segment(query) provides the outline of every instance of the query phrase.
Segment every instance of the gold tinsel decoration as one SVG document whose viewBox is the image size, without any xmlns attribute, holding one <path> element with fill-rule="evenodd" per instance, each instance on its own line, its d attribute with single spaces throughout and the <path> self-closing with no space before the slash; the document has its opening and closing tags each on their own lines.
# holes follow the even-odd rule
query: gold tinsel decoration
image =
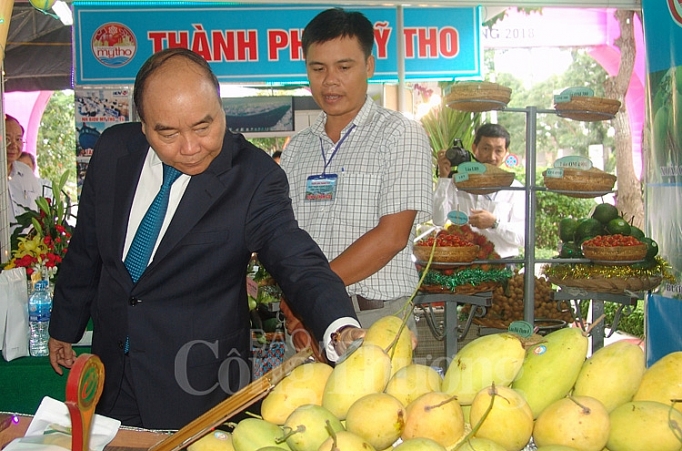
<svg viewBox="0 0 682 451">
<path fill-rule="evenodd" d="M 589 263 L 548 265 L 543 268 L 543 273 L 548 276 L 561 279 L 565 279 L 570 278 L 574 279 L 605 278 L 616 278 L 620 279 L 660 277 L 664 280 L 671 282 L 675 280 L 669 263 L 659 256 L 655 257 L 656 264 L 648 268 L 644 269 L 634 265 L 602 265 Z"/>
</svg>

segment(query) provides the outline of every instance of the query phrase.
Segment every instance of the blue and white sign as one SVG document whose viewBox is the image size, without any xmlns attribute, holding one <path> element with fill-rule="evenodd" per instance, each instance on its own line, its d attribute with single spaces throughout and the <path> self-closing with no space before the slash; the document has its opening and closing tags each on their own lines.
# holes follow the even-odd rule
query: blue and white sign
<svg viewBox="0 0 682 451">
<path fill-rule="evenodd" d="M 153 53 L 169 47 L 185 47 L 200 53 L 210 64 L 221 82 L 258 83 L 307 83 L 301 45 L 301 35 L 306 23 L 329 6 L 255 5 L 234 5 L 178 2 L 177 6 L 167 2 L 111 3 L 74 2 L 75 85 L 130 85 L 143 62 Z M 421 7 L 403 9 L 405 80 L 449 79 L 480 76 L 482 56 L 480 45 L 480 13 L 478 7 L 460 8 Z M 362 7 L 361 11 L 374 24 L 376 68 L 372 82 L 393 82 L 398 80 L 397 29 L 397 9 L 390 7 Z"/>
</svg>

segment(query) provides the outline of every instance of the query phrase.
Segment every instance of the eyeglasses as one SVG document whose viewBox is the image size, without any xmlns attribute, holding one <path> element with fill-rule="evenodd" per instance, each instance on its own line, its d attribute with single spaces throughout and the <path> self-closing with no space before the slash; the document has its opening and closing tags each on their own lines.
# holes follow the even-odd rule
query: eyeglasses
<svg viewBox="0 0 682 451">
<path fill-rule="evenodd" d="M 18 137 L 14 139 L 10 137 L 6 137 L 6 146 L 9 146 L 13 144 L 13 143 L 17 145 L 17 146 L 21 146 L 25 144 L 26 143 L 23 139 L 23 137 Z"/>
</svg>

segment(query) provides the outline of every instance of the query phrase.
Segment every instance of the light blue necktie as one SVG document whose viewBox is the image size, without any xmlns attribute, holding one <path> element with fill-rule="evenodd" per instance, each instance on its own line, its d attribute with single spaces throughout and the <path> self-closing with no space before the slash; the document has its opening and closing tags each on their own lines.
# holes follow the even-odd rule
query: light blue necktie
<svg viewBox="0 0 682 451">
<path fill-rule="evenodd" d="M 167 210 L 171 186 L 182 173 L 169 165 L 163 164 L 163 182 L 159 191 L 149 207 L 138 228 L 132 242 L 124 263 L 132 278 L 133 282 L 137 282 L 146 268 L 158 237 Z"/>
</svg>

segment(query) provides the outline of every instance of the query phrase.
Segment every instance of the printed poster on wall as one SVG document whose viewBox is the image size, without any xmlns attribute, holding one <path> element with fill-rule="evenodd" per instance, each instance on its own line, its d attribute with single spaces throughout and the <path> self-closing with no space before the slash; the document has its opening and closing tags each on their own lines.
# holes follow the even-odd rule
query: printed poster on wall
<svg viewBox="0 0 682 451">
<path fill-rule="evenodd" d="M 679 332 L 679 326 L 682 322 L 682 215 L 679 210 L 682 200 L 682 3 L 678 0 L 643 0 L 642 7 L 647 57 L 647 79 L 649 95 L 650 146 L 651 150 L 646 161 L 645 194 L 645 211 L 647 234 L 657 241 L 661 255 L 671 264 L 675 279 L 673 283 L 664 281 L 657 291 L 647 299 L 647 364 L 651 364 L 670 352 L 682 351 L 682 337 Z"/>
<path fill-rule="evenodd" d="M 78 193 L 80 196 L 80 191 L 91 155 L 98 138 L 105 129 L 115 124 L 131 120 L 131 93 L 129 89 L 112 88 L 108 89 L 76 89 L 74 93 L 75 107 L 76 143 L 77 178 Z"/>
</svg>

